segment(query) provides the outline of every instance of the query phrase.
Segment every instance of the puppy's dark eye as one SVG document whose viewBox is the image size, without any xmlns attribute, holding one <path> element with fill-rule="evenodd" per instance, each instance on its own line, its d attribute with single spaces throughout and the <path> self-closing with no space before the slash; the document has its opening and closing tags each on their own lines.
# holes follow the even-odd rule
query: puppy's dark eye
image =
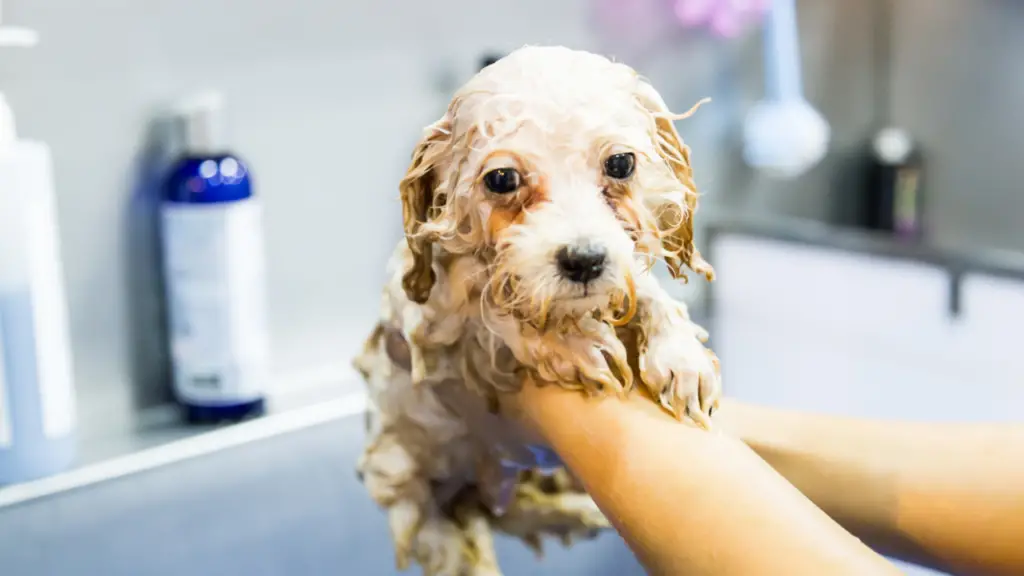
<svg viewBox="0 0 1024 576">
<path fill-rule="evenodd" d="M 606 159 L 604 165 L 604 170 L 606 175 L 611 178 L 620 180 L 628 178 L 633 174 L 635 167 L 635 155 L 632 153 L 619 153 L 611 156 Z"/>
<path fill-rule="evenodd" d="M 521 178 L 519 172 L 512 168 L 501 168 L 487 172 L 483 177 L 483 181 L 488 190 L 497 194 L 508 194 L 517 191 L 521 184 Z"/>
</svg>

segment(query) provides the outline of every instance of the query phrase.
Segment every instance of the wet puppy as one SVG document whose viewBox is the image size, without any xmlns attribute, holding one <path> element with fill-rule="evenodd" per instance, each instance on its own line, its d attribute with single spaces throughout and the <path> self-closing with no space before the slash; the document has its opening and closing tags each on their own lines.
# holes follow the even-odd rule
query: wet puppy
<svg viewBox="0 0 1024 576">
<path fill-rule="evenodd" d="M 707 428 L 721 391 L 718 361 L 704 343 L 704 331 L 690 321 L 685 305 L 672 299 L 652 275 L 651 267 L 662 260 L 677 279 L 689 269 L 711 280 L 714 273 L 693 245 L 693 219 L 698 201 L 687 150 L 672 122 L 689 114 L 671 114 L 654 88 L 627 66 L 594 54 L 557 47 L 525 47 L 485 68 L 456 93 L 445 115 L 426 130 L 400 187 L 406 236 L 389 263 L 390 281 L 383 294 L 380 321 L 355 363 L 367 381 L 372 405 L 367 416 L 368 445 L 358 467 L 371 496 L 387 511 L 400 569 L 418 561 L 428 575 L 500 574 L 490 537 L 494 528 L 518 536 L 539 550 L 542 535 L 557 535 L 567 542 L 609 526 L 605 517 L 550 453 L 497 413 L 501 395 L 515 392 L 528 382 L 556 385 L 593 394 L 625 394 L 638 385 L 672 415 Z"/>
</svg>

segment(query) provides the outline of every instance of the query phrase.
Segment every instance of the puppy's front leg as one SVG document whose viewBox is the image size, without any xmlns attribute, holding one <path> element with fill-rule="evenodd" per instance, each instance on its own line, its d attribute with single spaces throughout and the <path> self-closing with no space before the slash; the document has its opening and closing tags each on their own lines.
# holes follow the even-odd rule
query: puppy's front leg
<svg viewBox="0 0 1024 576">
<path fill-rule="evenodd" d="M 650 270 L 635 272 L 637 303 L 637 313 L 625 329 L 626 337 L 632 340 L 636 347 L 640 382 L 664 408 L 678 418 L 685 415 L 702 428 L 711 428 L 710 415 L 717 406 L 721 392 L 721 379 L 718 358 L 704 343 L 707 339 L 706 331 L 691 321 L 686 306 L 672 298 L 661 286 Z"/>
</svg>

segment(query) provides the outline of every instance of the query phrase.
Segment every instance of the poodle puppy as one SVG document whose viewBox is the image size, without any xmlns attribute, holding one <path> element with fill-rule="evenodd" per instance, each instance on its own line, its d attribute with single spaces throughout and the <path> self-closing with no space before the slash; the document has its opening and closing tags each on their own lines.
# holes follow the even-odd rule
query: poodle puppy
<svg viewBox="0 0 1024 576">
<path fill-rule="evenodd" d="M 707 429 L 721 391 L 718 358 L 704 346 L 707 334 L 690 320 L 685 305 L 672 299 L 651 272 L 658 260 L 666 263 L 673 277 L 685 279 L 684 267 L 712 281 L 714 273 L 693 245 L 693 220 L 698 200 L 687 149 L 672 123 L 691 114 L 671 114 L 657 91 L 629 67 L 589 52 L 529 45 L 484 68 L 455 94 L 444 116 L 426 129 L 400 187 L 405 236 L 390 260 L 379 321 L 355 362 L 368 385 L 367 446 L 356 468 L 371 496 L 387 513 L 400 570 L 417 561 L 427 575 L 500 575 L 491 537 L 494 530 L 521 538 L 540 553 L 543 536 L 557 536 L 567 545 L 609 526 L 608 521 L 549 449 L 500 414 L 500 398 L 529 383 L 555 385 L 589 394 L 627 394 L 637 385 L 672 415 Z"/>
</svg>

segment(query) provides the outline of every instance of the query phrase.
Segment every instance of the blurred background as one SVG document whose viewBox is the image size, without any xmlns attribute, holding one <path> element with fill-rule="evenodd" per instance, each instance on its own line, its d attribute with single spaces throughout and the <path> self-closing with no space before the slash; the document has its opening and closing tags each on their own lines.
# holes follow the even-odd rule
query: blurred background
<svg viewBox="0 0 1024 576">
<path fill-rule="evenodd" d="M 2 20 L 39 31 L 38 47 L 0 53 L 0 88 L 17 116 L 19 135 L 48 144 L 52 154 L 76 397 L 78 458 L 68 473 L 0 491 L 0 572 L 17 576 L 91 574 L 390 574 L 395 569 L 383 519 L 352 475 L 362 440 L 358 382 L 349 363 L 375 321 L 385 259 L 402 233 L 396 186 L 423 127 L 441 115 L 452 92 L 490 58 L 527 44 L 561 44 L 614 56 L 646 75 L 677 112 L 710 95 L 713 101 L 677 126 L 691 149 L 702 200 L 698 241 L 720 280 L 673 287 L 710 329 L 724 366 L 726 392 L 752 401 L 840 413 L 907 418 L 1020 420 L 1024 411 L 1024 367 L 1016 334 L 1024 318 L 1024 200 L 1019 177 L 1024 91 L 1024 3 L 1013 0 L 802 0 L 796 3 L 803 95 L 829 126 L 825 155 L 784 178 L 756 164 L 749 154 L 751 112 L 772 88 L 765 34 L 768 13 L 756 3 L 653 0 L 462 0 L 342 2 L 319 0 L 5 0 Z M 223 93 L 229 148 L 247 160 L 263 207 L 271 381 L 269 417 L 240 425 L 246 432 L 183 425 L 173 407 L 152 158 L 166 153 L 156 121 L 180 98 L 209 88 Z M 554 545 L 544 564 L 514 543 L 501 542 L 508 574 L 640 574 L 623 544 L 611 535 L 567 552 Z M 742 24 L 704 10 L 739 10 Z"/>
</svg>

